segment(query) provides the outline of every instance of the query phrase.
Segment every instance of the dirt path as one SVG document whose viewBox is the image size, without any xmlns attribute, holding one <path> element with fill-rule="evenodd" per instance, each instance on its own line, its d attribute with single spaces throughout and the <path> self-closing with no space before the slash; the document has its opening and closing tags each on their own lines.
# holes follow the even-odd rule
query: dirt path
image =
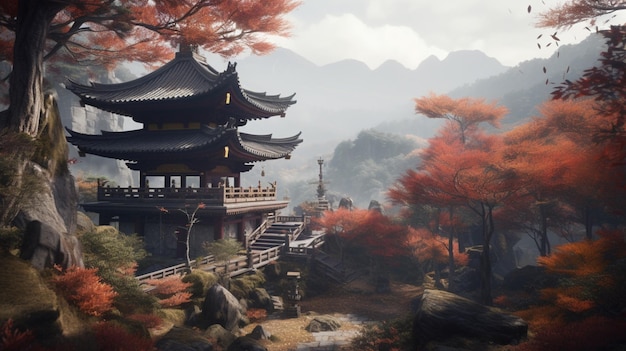
<svg viewBox="0 0 626 351">
<path fill-rule="evenodd" d="M 282 351 L 295 350 L 298 344 L 313 341 L 313 335 L 304 329 L 315 314 L 328 314 L 332 315 L 353 314 L 374 321 L 384 321 L 406 314 L 410 309 L 410 302 L 422 292 L 422 288 L 407 284 L 391 283 L 391 292 L 382 294 L 374 292 L 372 287 L 362 281 L 356 281 L 346 285 L 337 287 L 321 296 L 303 299 L 300 304 L 302 313 L 301 318 L 277 319 L 269 319 L 259 323 L 253 323 L 245 328 L 243 332 L 248 334 L 257 324 L 261 324 L 275 337 L 275 341 L 266 341 L 265 344 L 269 351 Z M 353 325 L 343 323 L 341 330 L 352 330 L 363 327 L 360 325 Z"/>
</svg>

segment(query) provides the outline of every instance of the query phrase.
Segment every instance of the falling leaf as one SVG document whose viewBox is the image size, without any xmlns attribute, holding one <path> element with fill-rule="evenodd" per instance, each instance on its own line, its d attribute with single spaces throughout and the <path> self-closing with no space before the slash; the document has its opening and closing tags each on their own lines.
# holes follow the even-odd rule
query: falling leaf
<svg viewBox="0 0 626 351">
<path fill-rule="evenodd" d="M 583 27 L 590 32 L 591 32 L 591 29 L 588 27 Z"/>
<path fill-rule="evenodd" d="M 541 48 L 541 46 L 538 42 L 537 45 L 540 50 Z"/>
<path fill-rule="evenodd" d="M 549 79 L 546 79 L 545 84 L 546 85 L 548 85 L 549 81 Z"/>
<path fill-rule="evenodd" d="M 569 73 L 570 67 L 569 65 L 566 70 L 566 73 Z"/>
<path fill-rule="evenodd" d="M 531 5 L 528 5 L 528 10 L 527 8 L 528 13 L 530 13 L 532 9 Z"/>
<path fill-rule="evenodd" d="M 556 33 L 551 36 L 555 41 L 560 41 L 560 40 L 556 35 Z"/>
<path fill-rule="evenodd" d="M 543 69 L 544 75 L 547 71 L 547 70 L 545 66 L 544 65 Z"/>
<path fill-rule="evenodd" d="M 537 38 L 538 39 L 540 39 L 543 35 L 544 34 L 540 34 Z"/>
<path fill-rule="evenodd" d="M 547 47 L 551 46 L 552 43 L 549 43 L 545 46 Z"/>
</svg>

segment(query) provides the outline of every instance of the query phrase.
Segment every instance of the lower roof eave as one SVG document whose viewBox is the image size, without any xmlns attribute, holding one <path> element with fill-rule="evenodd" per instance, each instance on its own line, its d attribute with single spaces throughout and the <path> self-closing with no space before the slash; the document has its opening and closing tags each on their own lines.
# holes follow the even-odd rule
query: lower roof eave
<svg viewBox="0 0 626 351">
<path fill-rule="evenodd" d="M 162 203 L 162 204 L 142 202 L 115 202 L 101 201 L 81 204 L 85 211 L 97 213 L 105 213 L 112 216 L 128 214 L 156 214 L 160 212 L 175 213 L 182 209 L 188 208 L 191 212 L 195 208 L 195 204 L 176 203 Z M 207 205 L 198 211 L 198 215 L 232 215 L 260 211 L 267 212 L 282 209 L 288 207 L 289 201 L 284 201 L 275 200 L 271 201 L 260 201 L 236 203 L 220 205 Z"/>
</svg>

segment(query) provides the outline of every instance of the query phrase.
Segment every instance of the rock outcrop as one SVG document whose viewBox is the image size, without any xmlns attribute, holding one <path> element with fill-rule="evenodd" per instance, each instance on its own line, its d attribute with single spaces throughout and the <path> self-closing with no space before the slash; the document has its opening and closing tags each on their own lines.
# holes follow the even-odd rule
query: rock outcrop
<svg viewBox="0 0 626 351">
<path fill-rule="evenodd" d="M 414 318 L 413 331 L 413 337 L 416 345 L 422 345 L 434 340 L 441 340 L 456 336 L 460 337 L 473 338 L 500 344 L 510 344 L 527 336 L 528 324 L 519 317 L 501 311 L 495 308 L 482 305 L 470 300 L 448 292 L 437 290 L 426 290 L 417 302 L 417 311 Z"/>
<path fill-rule="evenodd" d="M 209 325 L 216 324 L 220 325 L 229 331 L 236 331 L 241 325 L 245 325 L 245 312 L 236 297 L 225 288 L 218 284 L 214 284 L 208 291 L 202 306 L 202 317 Z"/>
<path fill-rule="evenodd" d="M 42 269 L 53 264 L 59 264 L 63 267 L 78 266 L 83 267 L 82 251 L 76 236 L 77 213 L 78 197 L 73 178 L 68 169 L 68 148 L 56 103 L 52 95 L 46 95 L 45 102 L 45 109 L 40 122 L 40 132 L 38 136 L 38 148 L 32 160 L 24 160 L 21 169 L 21 176 L 36 186 L 36 190 L 32 190 L 19 204 L 20 211 L 12 223 L 17 227 L 26 231 L 21 255 L 23 259 L 30 261 L 32 265 L 38 269 Z"/>
</svg>

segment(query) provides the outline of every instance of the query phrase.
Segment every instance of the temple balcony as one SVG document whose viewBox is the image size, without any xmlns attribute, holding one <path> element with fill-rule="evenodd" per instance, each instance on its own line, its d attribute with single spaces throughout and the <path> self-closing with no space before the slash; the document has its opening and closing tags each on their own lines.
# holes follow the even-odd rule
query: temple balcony
<svg viewBox="0 0 626 351">
<path fill-rule="evenodd" d="M 231 187 L 201 188 L 188 187 L 186 188 L 156 188 L 112 187 L 98 186 L 98 201 L 125 202 L 160 202 L 169 201 L 173 202 L 190 201 L 204 202 L 207 205 L 219 205 L 276 200 L 276 187 L 271 186 L 266 188 L 258 187 L 239 188 Z"/>
</svg>

